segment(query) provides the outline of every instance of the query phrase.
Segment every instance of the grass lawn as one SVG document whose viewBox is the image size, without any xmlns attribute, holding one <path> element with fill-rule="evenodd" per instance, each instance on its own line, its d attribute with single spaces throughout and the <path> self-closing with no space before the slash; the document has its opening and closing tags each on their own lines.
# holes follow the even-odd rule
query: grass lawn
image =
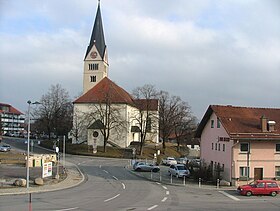
<svg viewBox="0 0 280 211">
<path fill-rule="evenodd" d="M 14 164 L 25 165 L 25 159 L 26 155 L 25 154 L 14 151 L 10 151 L 8 152 L 0 152 L 0 164 Z"/>
<path fill-rule="evenodd" d="M 87 144 L 76 144 L 66 143 L 66 153 L 93 156 L 103 157 L 122 158 L 130 158 L 131 156 L 131 149 L 121 149 L 113 147 L 107 146 L 106 148 L 107 150 L 105 154 L 103 151 L 103 146 L 98 147 L 97 152 L 98 153 L 93 154 L 92 150 L 92 146 L 88 146 Z M 152 159 L 154 158 L 154 154 L 159 150 L 161 151 L 161 155 L 158 157 L 165 157 L 169 156 L 174 157 L 178 157 L 185 156 L 188 152 L 188 150 L 182 147 L 181 146 L 182 151 L 178 152 L 177 151 L 176 145 L 171 143 L 166 143 L 166 148 L 163 155 L 163 149 L 161 143 L 156 149 L 154 144 L 149 143 L 144 146 L 143 154 L 139 156 L 139 146 L 134 146 L 137 150 L 137 155 L 136 153 L 137 158 L 144 159 Z M 48 148 L 53 148 L 53 141 L 46 140 L 41 142 L 41 146 Z M 64 148 L 63 147 L 61 141 L 60 144 L 60 149 Z"/>
</svg>

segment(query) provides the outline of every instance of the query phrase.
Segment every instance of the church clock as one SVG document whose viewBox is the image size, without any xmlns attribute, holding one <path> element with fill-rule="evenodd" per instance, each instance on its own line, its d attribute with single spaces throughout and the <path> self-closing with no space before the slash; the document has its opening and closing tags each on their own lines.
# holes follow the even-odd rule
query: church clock
<svg viewBox="0 0 280 211">
<path fill-rule="evenodd" d="M 90 57 L 93 59 L 95 59 L 97 57 L 97 53 L 98 52 L 94 51 L 90 53 Z"/>
</svg>

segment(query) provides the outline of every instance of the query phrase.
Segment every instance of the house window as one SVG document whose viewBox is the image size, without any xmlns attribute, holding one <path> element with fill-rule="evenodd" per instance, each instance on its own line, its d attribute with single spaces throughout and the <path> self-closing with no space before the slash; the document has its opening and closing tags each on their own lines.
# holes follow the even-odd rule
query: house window
<svg viewBox="0 0 280 211">
<path fill-rule="evenodd" d="M 276 152 L 280 152 L 280 144 L 278 144 L 280 143 L 276 144 Z"/>
<path fill-rule="evenodd" d="M 249 167 L 240 167 L 240 177 L 249 177 L 249 173 L 248 175 L 249 171 Z"/>
<path fill-rule="evenodd" d="M 215 143 L 215 150 L 217 150 L 217 143 Z"/>
<path fill-rule="evenodd" d="M 90 70 L 98 70 L 98 64 L 88 64 L 89 71 Z"/>
<path fill-rule="evenodd" d="M 221 124 L 219 118 L 217 118 L 217 128 L 220 128 Z"/>
<path fill-rule="evenodd" d="M 212 143 L 212 151 L 214 148 L 214 143 Z"/>
<path fill-rule="evenodd" d="M 218 151 L 220 151 L 220 142 L 218 145 Z"/>
<path fill-rule="evenodd" d="M 214 128 L 214 120 L 211 120 L 211 128 Z"/>
<path fill-rule="evenodd" d="M 225 151 L 225 144 L 223 144 L 223 151 Z"/>
<path fill-rule="evenodd" d="M 240 151 L 243 152 L 249 152 L 249 143 L 240 143 Z"/>
<path fill-rule="evenodd" d="M 151 132 L 151 118 L 148 118 L 146 122 L 146 130 L 147 132 Z"/>
<path fill-rule="evenodd" d="M 276 177 L 280 178 L 280 166 L 275 166 L 275 177 Z"/>
<path fill-rule="evenodd" d="M 90 82 L 96 82 L 96 76 L 90 76 Z"/>
</svg>

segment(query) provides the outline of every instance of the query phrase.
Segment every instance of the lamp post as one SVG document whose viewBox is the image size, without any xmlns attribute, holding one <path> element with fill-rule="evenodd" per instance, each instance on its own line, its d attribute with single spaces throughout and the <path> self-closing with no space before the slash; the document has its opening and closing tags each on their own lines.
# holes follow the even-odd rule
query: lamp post
<svg viewBox="0 0 280 211">
<path fill-rule="evenodd" d="M 30 106 L 31 106 L 31 104 L 41 104 L 39 102 L 36 101 L 36 102 L 34 102 L 32 103 L 30 100 L 27 101 L 28 104 L 28 131 L 27 132 L 28 132 L 27 137 L 28 140 L 27 140 L 27 163 L 26 163 L 27 173 L 26 173 L 26 188 L 27 188 L 27 193 L 29 193 L 29 210 L 32 210 L 32 208 L 31 208 L 31 193 L 29 193 L 29 155 L 30 155 Z"/>
</svg>

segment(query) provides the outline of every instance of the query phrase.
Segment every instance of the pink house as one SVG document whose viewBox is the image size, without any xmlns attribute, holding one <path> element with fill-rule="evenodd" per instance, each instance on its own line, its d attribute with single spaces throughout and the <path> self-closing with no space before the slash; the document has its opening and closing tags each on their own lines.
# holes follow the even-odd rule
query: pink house
<svg viewBox="0 0 280 211">
<path fill-rule="evenodd" d="M 221 167 L 221 174 L 222 179 L 232 183 L 232 185 L 237 185 L 259 179 L 280 179 L 280 109 L 268 108 L 260 108 L 228 106 L 214 105 L 210 105 L 205 113 L 196 133 L 196 137 L 200 138 L 201 158 L 212 169 L 213 173 L 217 172 L 217 166 Z"/>
</svg>

